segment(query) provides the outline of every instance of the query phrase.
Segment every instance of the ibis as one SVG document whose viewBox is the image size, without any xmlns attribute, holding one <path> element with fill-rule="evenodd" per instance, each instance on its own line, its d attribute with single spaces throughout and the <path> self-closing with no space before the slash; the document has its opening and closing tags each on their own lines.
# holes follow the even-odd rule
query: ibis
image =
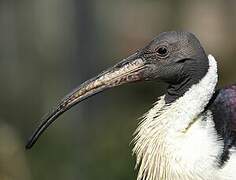
<svg viewBox="0 0 236 180">
<path fill-rule="evenodd" d="M 217 90 L 218 73 L 217 72 L 217 63 L 215 59 L 212 55 L 207 55 L 201 44 L 194 34 L 188 32 L 176 31 L 162 33 L 145 46 L 112 67 L 107 69 L 97 76 L 86 81 L 73 91 L 66 96 L 43 118 L 42 122 L 30 138 L 26 146 L 27 149 L 31 148 L 46 128 L 56 120 L 59 116 L 72 107 L 82 101 L 104 90 L 124 84 L 142 81 L 153 81 L 160 80 L 168 84 L 166 91 L 143 117 L 135 132 L 133 153 L 136 154 L 138 171 L 137 180 L 236 180 L 236 85 L 230 85 Z"/>
</svg>

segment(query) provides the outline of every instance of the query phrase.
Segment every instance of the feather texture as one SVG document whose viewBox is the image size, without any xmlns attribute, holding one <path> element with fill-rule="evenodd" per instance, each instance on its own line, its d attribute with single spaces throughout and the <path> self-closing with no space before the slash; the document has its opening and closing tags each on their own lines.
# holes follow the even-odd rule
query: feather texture
<svg viewBox="0 0 236 180">
<path fill-rule="evenodd" d="M 214 94 L 216 84 L 218 79 L 216 62 L 213 56 L 209 55 L 209 68 L 207 74 L 201 79 L 199 83 L 194 85 L 181 97 L 171 104 L 165 104 L 164 96 L 162 96 L 156 104 L 144 117 L 136 131 L 134 140 L 135 144 L 133 151 L 137 157 L 137 167 L 139 164 L 139 171 L 137 180 L 218 180 L 216 179 L 223 180 L 233 180 L 232 172 L 229 166 L 219 170 L 217 163 L 218 156 L 223 152 L 224 144 L 222 140 L 219 140 L 212 114 L 211 110 L 205 110 L 205 108 Z M 224 175 L 226 171 L 228 174 Z"/>
</svg>

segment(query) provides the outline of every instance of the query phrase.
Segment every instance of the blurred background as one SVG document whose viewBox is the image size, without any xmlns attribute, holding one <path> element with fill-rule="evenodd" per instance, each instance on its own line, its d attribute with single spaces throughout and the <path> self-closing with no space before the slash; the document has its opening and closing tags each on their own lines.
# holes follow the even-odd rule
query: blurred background
<svg viewBox="0 0 236 180">
<path fill-rule="evenodd" d="M 137 178 L 134 170 L 135 158 L 131 155 L 133 146 L 130 142 L 140 117 L 146 112 L 164 91 L 165 85 L 158 82 L 133 84 L 113 89 L 100 94 L 77 106 L 59 118 L 58 122 L 43 135 L 33 149 L 26 151 L 23 146 L 42 116 L 62 97 L 79 84 L 141 48 L 153 38 L 161 32 L 172 30 L 182 30 L 194 32 L 202 43 L 206 51 L 214 55 L 218 61 L 220 74 L 220 86 L 236 82 L 236 34 L 236 1 L 232 0 L 223 1 L 217 0 L 189 0 L 119 0 L 0 0 L 0 7 L 0 145 L 0 180 L 7 180 L 95 180 L 129 180 Z"/>
</svg>

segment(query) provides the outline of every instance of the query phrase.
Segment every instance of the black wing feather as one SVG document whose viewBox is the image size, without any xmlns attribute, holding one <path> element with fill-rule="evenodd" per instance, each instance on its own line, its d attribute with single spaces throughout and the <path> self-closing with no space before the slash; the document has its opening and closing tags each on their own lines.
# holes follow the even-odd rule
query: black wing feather
<svg viewBox="0 0 236 180">
<path fill-rule="evenodd" d="M 218 90 L 214 96 L 214 100 L 210 107 L 211 111 L 212 110 L 216 126 L 217 129 L 220 133 L 223 136 L 226 131 L 236 132 L 236 85 L 232 85 L 225 88 Z"/>
<path fill-rule="evenodd" d="M 232 147 L 236 147 L 236 85 L 232 85 L 227 87 L 217 90 L 212 98 L 209 106 L 208 107 L 212 112 L 215 125 L 215 127 L 220 138 L 223 139 L 224 143 L 224 150 L 221 155 L 219 159 L 219 163 L 221 167 L 230 157 L 230 153 L 229 151 Z"/>
</svg>

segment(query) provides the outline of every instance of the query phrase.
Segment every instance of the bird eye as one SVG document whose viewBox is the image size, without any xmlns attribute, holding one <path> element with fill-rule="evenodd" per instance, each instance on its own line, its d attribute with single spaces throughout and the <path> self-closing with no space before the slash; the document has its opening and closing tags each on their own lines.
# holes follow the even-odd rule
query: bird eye
<svg viewBox="0 0 236 180">
<path fill-rule="evenodd" d="M 168 51 L 166 47 L 162 46 L 158 48 L 156 52 L 160 55 L 162 56 L 166 56 L 168 53 Z"/>
</svg>

